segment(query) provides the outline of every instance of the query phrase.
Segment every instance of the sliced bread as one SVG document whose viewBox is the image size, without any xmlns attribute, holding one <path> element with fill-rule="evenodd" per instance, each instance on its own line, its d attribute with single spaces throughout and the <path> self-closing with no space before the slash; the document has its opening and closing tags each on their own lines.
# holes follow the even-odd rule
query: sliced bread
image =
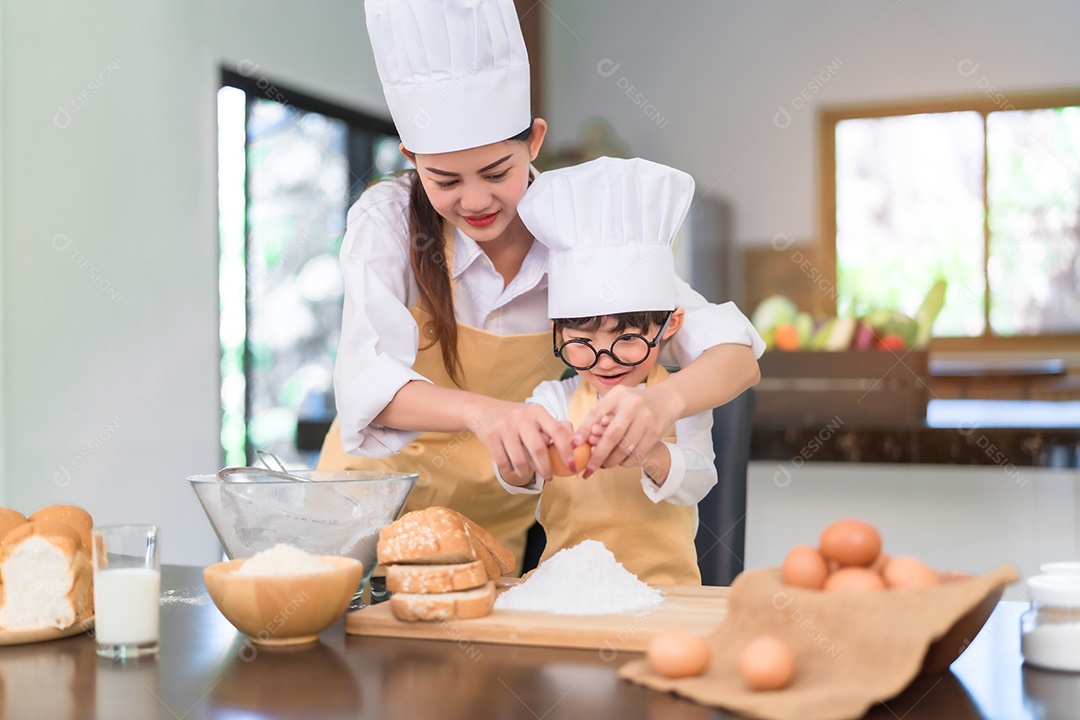
<svg viewBox="0 0 1080 720">
<path fill-rule="evenodd" d="M 499 571 L 498 575 L 491 576 L 493 580 L 497 580 L 503 575 L 512 573 L 516 567 L 516 557 L 507 547 L 492 534 L 475 522 L 463 516 L 463 518 L 470 533 L 496 561 Z"/>
<path fill-rule="evenodd" d="M 494 606 L 496 594 L 495 584 L 489 581 L 481 587 L 469 590 L 433 594 L 417 593 L 393 593 L 389 600 L 393 614 L 399 620 L 408 622 L 421 621 L 444 621 L 454 619 L 462 620 L 482 617 L 490 614 Z"/>
<path fill-rule="evenodd" d="M 481 561 L 475 561 L 470 563 L 444 565 L 424 565 L 396 564 L 386 567 L 386 588 L 394 593 L 445 593 L 472 589 L 482 586 L 490 579 Z"/>
<path fill-rule="evenodd" d="M 409 513 L 384 528 L 380 533 L 378 548 L 378 559 L 381 564 L 388 565 L 401 563 L 416 564 L 459 564 L 478 560 L 482 562 L 489 578 L 496 581 L 502 576 L 513 572 L 516 566 L 516 559 L 512 552 L 489 532 L 459 512 L 448 508 L 435 506 Z"/>
<path fill-rule="evenodd" d="M 398 563 L 421 564 L 455 564 L 472 562 L 478 559 L 476 550 L 464 516 L 451 509 L 436 506 L 408 513 L 380 530 L 377 552 L 379 563 L 386 565 Z"/>
<path fill-rule="evenodd" d="M 478 560 L 482 563 L 485 573 L 490 580 L 497 582 L 501 579 L 503 573 L 501 564 L 492 553 L 485 548 L 482 544 L 474 540 Z"/>
</svg>

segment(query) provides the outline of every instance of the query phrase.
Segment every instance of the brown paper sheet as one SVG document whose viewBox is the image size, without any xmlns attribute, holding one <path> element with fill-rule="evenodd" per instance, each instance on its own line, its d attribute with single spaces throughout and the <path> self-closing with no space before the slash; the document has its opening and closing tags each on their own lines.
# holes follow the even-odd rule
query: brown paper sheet
<svg viewBox="0 0 1080 720">
<path fill-rule="evenodd" d="M 699 677 L 671 680 L 653 673 L 646 660 L 634 660 L 620 668 L 620 677 L 659 691 L 671 691 L 697 702 L 765 720 L 837 720 L 862 717 L 872 705 L 885 701 L 902 692 L 933 658 L 941 670 L 969 644 L 988 617 L 1005 587 L 1020 578 L 1014 567 L 1004 566 L 982 576 L 956 576 L 933 588 L 865 593 L 827 593 L 784 586 L 776 567 L 744 572 L 732 584 L 726 620 L 709 638 L 713 654 L 709 668 Z M 760 634 L 771 634 L 787 642 L 796 655 L 796 673 L 791 683 L 780 691 L 754 692 L 744 685 L 737 670 L 738 655 L 750 640 Z"/>
</svg>

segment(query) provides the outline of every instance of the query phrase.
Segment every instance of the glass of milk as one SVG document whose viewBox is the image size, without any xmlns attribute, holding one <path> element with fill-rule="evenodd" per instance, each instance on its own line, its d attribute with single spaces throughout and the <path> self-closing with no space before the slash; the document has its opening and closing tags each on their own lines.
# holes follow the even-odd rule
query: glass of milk
<svg viewBox="0 0 1080 720">
<path fill-rule="evenodd" d="M 95 631 L 98 655 L 119 660 L 157 654 L 159 641 L 160 563 L 158 543 L 158 527 L 151 525 L 116 525 L 93 528 Z"/>
</svg>

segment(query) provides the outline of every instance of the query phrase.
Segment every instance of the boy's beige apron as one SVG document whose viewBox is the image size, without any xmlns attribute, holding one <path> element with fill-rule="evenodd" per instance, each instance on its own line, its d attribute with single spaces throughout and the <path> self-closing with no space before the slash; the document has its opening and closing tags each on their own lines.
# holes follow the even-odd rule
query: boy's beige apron
<svg viewBox="0 0 1080 720">
<path fill-rule="evenodd" d="M 459 511 L 491 532 L 516 555 L 520 572 L 527 530 L 535 520 L 536 495 L 511 495 L 496 481 L 491 454 L 471 429 L 455 433 L 425 432 L 393 457 L 375 458 L 347 455 L 343 450 L 338 421 L 336 417 L 325 439 L 317 466 L 318 470 L 384 470 L 419 473 L 420 477 L 409 497 L 403 512 L 434 506 L 445 506 Z M 552 352 L 550 332 L 515 335 L 498 335 L 477 328 L 458 324 L 458 350 L 463 376 L 461 389 L 504 400 L 523 402 L 541 381 L 558 379 L 565 368 Z M 421 347 L 412 368 L 438 386 L 457 388 L 444 367 L 439 343 L 424 347 L 432 338 L 434 328 L 429 313 L 418 306 L 411 309 L 421 334 Z M 444 222 L 446 230 L 447 265 L 452 265 L 453 226 Z"/>
<path fill-rule="evenodd" d="M 616 467 L 597 471 L 587 479 L 578 476 L 553 479 L 544 485 L 539 506 L 540 520 L 548 538 L 541 564 L 560 549 L 571 547 L 587 539 L 600 540 L 627 569 L 646 582 L 656 584 L 701 585 L 694 542 L 695 506 L 680 506 L 664 501 L 653 503 L 641 489 L 641 468 Z M 583 379 L 571 398 L 568 418 L 575 428 L 598 400 L 598 392 Z M 650 386 L 668 377 L 667 371 L 657 365 L 645 381 Z M 664 441 L 675 442 L 674 428 L 669 428 Z"/>
</svg>

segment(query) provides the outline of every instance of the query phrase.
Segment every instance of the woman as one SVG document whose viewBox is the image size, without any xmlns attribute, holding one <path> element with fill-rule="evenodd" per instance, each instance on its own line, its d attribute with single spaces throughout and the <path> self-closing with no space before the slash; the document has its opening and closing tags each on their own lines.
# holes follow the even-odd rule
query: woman
<svg viewBox="0 0 1080 720">
<path fill-rule="evenodd" d="M 635 463 L 634 448 L 653 446 L 673 421 L 729 401 L 757 381 L 761 340 L 733 305 L 711 306 L 682 282 L 678 302 L 687 312 L 686 323 L 667 360 L 685 368 L 666 382 L 645 390 L 615 388 L 572 433 L 540 408 L 521 403 L 540 381 L 559 378 L 563 368 L 551 348 L 546 294 L 547 248 L 534 241 L 516 213 L 547 130 L 546 122 L 530 117 L 527 56 L 512 0 L 366 0 L 367 23 L 382 84 L 407 157 L 416 165 L 416 172 L 371 187 L 350 210 L 341 257 L 347 293 L 334 383 L 340 416 L 326 437 L 319 469 L 390 469 L 421 473 L 406 510 L 440 504 L 457 509 L 486 527 L 521 558 L 526 531 L 533 521 L 536 498 L 508 496 L 496 482 L 492 463 L 515 474 L 552 476 L 546 448 L 552 443 L 572 467 L 572 444 L 587 441 L 595 446 L 586 471 Z"/>
</svg>

